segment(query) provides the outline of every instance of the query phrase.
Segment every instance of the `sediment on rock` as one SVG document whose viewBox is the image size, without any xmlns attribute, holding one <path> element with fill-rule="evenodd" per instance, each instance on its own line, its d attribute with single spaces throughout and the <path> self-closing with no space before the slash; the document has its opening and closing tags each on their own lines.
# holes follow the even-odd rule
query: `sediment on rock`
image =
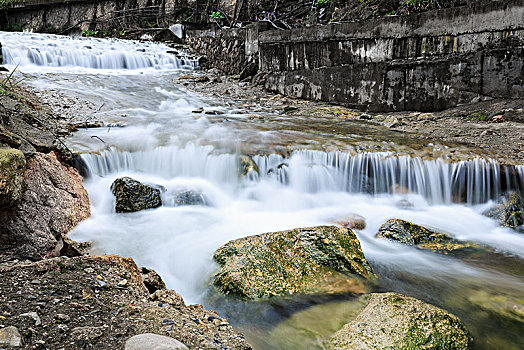
<svg viewBox="0 0 524 350">
<path fill-rule="evenodd" d="M 332 226 L 318 226 L 320 227 L 303 228 L 245 237 L 227 243 L 215 252 L 214 258 L 221 267 L 214 279 L 214 284 L 225 293 L 229 293 L 254 300 L 278 295 L 311 294 L 365 293 L 369 287 L 368 283 L 374 276 L 373 270 L 365 258 L 357 238 L 351 230 Z"/>
</svg>

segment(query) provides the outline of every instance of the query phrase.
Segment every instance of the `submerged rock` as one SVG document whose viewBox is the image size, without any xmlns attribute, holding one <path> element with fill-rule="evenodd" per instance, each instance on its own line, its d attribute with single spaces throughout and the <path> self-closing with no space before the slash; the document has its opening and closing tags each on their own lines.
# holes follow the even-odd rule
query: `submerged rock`
<svg viewBox="0 0 524 350">
<path fill-rule="evenodd" d="M 482 309 L 498 315 L 524 324 L 524 298 L 520 298 L 510 295 L 495 295 L 483 290 L 473 290 L 468 295 L 468 300 Z"/>
<path fill-rule="evenodd" d="M 259 174 L 259 169 L 255 162 L 254 161 L 251 156 L 247 155 L 239 155 L 238 158 L 238 166 L 237 170 L 238 174 L 239 177 L 243 177 L 249 174 L 250 173 L 254 173 Z"/>
<path fill-rule="evenodd" d="M 2 209 L 13 206 L 19 201 L 22 196 L 22 186 L 26 162 L 24 155 L 21 151 L 10 148 L 3 149 L 0 149 L 0 207 Z"/>
<path fill-rule="evenodd" d="M 142 183 L 129 177 L 123 177 L 115 180 L 111 186 L 111 190 L 116 198 L 116 202 L 115 206 L 116 212 L 121 213 L 134 212 L 147 209 L 156 208 L 162 205 L 160 189 Z"/>
<path fill-rule="evenodd" d="M 395 293 L 372 293 L 367 306 L 353 321 L 347 324 L 332 337 L 328 349 L 418 349 L 468 349 L 472 343 L 472 339 L 462 322 L 455 316 L 441 309 L 416 299 Z"/>
<path fill-rule="evenodd" d="M 201 205 L 206 205 L 207 203 L 206 198 L 204 194 L 200 192 L 192 190 L 183 190 L 176 193 L 173 200 L 175 206 Z"/>
<path fill-rule="evenodd" d="M 490 253 L 493 251 L 468 241 L 461 241 L 451 238 L 448 234 L 433 231 L 426 228 L 401 219 L 390 219 L 380 227 L 376 237 L 384 238 L 397 241 L 423 249 L 442 254 L 465 254 L 467 255 L 475 253 Z"/>
<path fill-rule="evenodd" d="M 230 293 L 250 299 L 266 298 L 277 295 L 304 294 L 365 293 L 367 290 L 365 281 L 375 276 L 373 271 L 364 256 L 357 238 L 351 230 L 332 226 L 318 226 L 320 227 L 303 228 L 246 237 L 229 242 L 216 251 L 214 258 L 221 267 L 214 279 L 214 284 L 225 293 Z"/>
<path fill-rule="evenodd" d="M 366 228 L 366 223 L 365 218 L 357 214 L 352 214 L 350 215 L 349 215 L 345 218 L 341 220 L 337 220 L 335 223 L 345 228 L 353 229 L 362 230 Z"/>
<path fill-rule="evenodd" d="M 524 224 L 524 202 L 520 194 L 516 192 L 512 192 L 507 195 L 499 205 L 483 214 L 487 216 L 496 219 L 503 225 L 511 228 L 515 228 Z"/>
</svg>

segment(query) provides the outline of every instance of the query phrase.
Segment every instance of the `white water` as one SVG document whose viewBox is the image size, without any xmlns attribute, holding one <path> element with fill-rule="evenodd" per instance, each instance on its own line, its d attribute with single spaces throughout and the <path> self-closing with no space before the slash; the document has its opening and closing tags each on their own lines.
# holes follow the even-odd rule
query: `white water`
<svg viewBox="0 0 524 350">
<path fill-rule="evenodd" d="M 24 72 L 34 71 L 41 72 L 44 67 L 46 71 L 64 71 L 65 67 L 69 72 L 73 68 L 77 71 L 109 70 L 113 71 L 117 70 L 172 69 L 190 69 L 198 66 L 195 60 L 184 55 L 179 59 L 172 53 L 166 53 L 173 50 L 166 45 L 143 42 L 136 42 L 123 40 L 74 37 L 26 33 L 16 33 L 16 41 L 13 41 L 13 34 L 0 32 L 0 40 L 3 44 L 4 63 L 10 67 L 18 65 L 24 68 Z"/>
<path fill-rule="evenodd" d="M 31 73 L 31 83 L 40 88 L 53 88 L 106 105 L 96 117 L 111 122 L 124 120 L 128 127 L 81 130 L 68 141 L 75 150 L 100 152 L 82 155 L 91 175 L 84 181 L 92 204 L 92 217 L 80 224 L 71 235 L 76 240 L 94 240 L 96 252 L 132 256 L 138 264 L 156 269 L 170 287 L 183 295 L 187 302 L 206 303 L 204 296 L 216 267 L 212 260 L 213 252 L 227 241 L 248 235 L 306 226 L 329 224 L 353 214 L 363 215 L 367 223 L 366 229 L 357 233 L 366 256 L 374 266 L 387 266 L 393 274 L 406 272 L 443 284 L 463 280 L 472 281 L 477 288 L 489 290 L 503 286 L 509 291 L 524 290 L 523 277 L 488 269 L 373 237 L 380 225 L 390 218 L 401 218 L 448 232 L 457 238 L 475 241 L 495 248 L 500 251 L 524 258 L 524 236 L 480 214 L 507 189 L 524 188 L 524 166 L 507 169 L 493 161 L 479 159 L 451 164 L 441 160 L 423 161 L 417 157 L 399 156 L 389 153 L 362 153 L 352 157 L 345 151 L 328 153 L 313 150 L 293 151 L 289 157 L 274 154 L 253 156 L 261 173 L 242 180 L 238 176 L 236 147 L 253 138 L 260 140 L 259 150 L 270 133 L 272 142 L 280 136 L 279 130 L 263 133 L 256 129 L 236 129 L 234 124 L 218 124 L 203 116 L 197 119 L 190 111 L 201 106 L 225 111 L 227 117 L 235 107 L 189 93 L 174 84 L 171 69 L 181 66 L 174 63 L 162 66 L 164 45 L 64 38 L 27 34 L 0 34 L 5 56 L 9 55 L 11 64 L 19 63 L 12 57 L 21 57 L 19 70 Z M 115 214 L 114 198 L 109 189 L 114 179 L 126 175 L 141 181 L 162 185 L 166 188 L 163 198 L 166 205 L 156 209 L 129 214 Z M 146 55 L 155 55 L 157 61 L 146 69 L 114 69 L 121 56 L 113 55 L 110 64 L 98 66 L 77 58 L 94 48 L 101 60 L 107 51 L 124 52 L 134 57 L 133 62 L 152 62 Z M 209 206 L 172 206 L 175 192 L 186 189 L 203 192 Z M 23 52 L 53 52 L 44 60 L 31 60 Z M 47 62 L 46 71 L 56 64 L 54 75 L 43 72 L 36 62 Z M 112 70 L 112 75 L 97 74 L 105 69 Z M 149 48 L 146 52 L 137 51 L 143 44 Z M 70 51 L 57 49 L 70 46 Z"/>
</svg>

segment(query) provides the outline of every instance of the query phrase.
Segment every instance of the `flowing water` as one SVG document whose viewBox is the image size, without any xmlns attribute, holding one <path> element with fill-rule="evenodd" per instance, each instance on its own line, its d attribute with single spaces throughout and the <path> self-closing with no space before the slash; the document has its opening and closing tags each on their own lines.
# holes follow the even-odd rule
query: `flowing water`
<svg viewBox="0 0 524 350">
<path fill-rule="evenodd" d="M 398 154 L 395 149 L 404 147 L 400 141 L 377 153 L 357 152 L 352 141 L 378 131 L 371 126 L 359 125 L 333 143 L 334 134 L 319 135 L 318 129 L 295 128 L 291 117 L 276 116 L 258 106 L 214 99 L 189 92 L 176 82 L 176 77 L 196 67 L 195 59 L 166 52 L 172 49 L 160 44 L 64 37 L 48 35 L 0 33 L 4 57 L 9 68 L 19 67 L 33 86 L 87 99 L 102 107 L 96 115 L 86 115 L 120 127 L 81 129 L 67 140 L 71 149 L 81 152 L 86 177 L 84 183 L 91 199 L 92 217 L 80 224 L 71 235 L 74 240 L 94 240 L 95 251 L 133 257 L 138 265 L 152 267 L 160 273 L 168 286 L 181 294 L 188 303 L 200 303 L 220 311 L 245 334 L 252 344 L 261 349 L 316 348 L 353 313 L 355 300 L 348 296 L 329 301 L 324 298 L 277 299 L 262 303 L 249 303 L 218 296 L 209 285 L 217 266 L 212 260 L 213 252 L 229 240 L 249 235 L 300 227 L 329 224 L 355 214 L 365 217 L 367 228 L 357 232 L 365 255 L 380 276 L 378 289 L 396 291 L 419 298 L 449 310 L 464 320 L 476 339 L 477 349 L 524 349 L 524 338 L 521 321 L 490 312 L 486 305 L 492 300 L 519 301 L 522 312 L 524 283 L 524 234 L 502 226 L 481 214 L 507 190 L 524 190 L 524 166 L 508 167 L 489 159 L 479 158 L 450 163 L 443 159 L 423 160 L 417 157 Z M 499 254 L 491 261 L 462 260 L 418 250 L 374 237 L 380 225 L 390 218 L 400 218 L 447 232 L 459 239 L 471 240 L 496 249 Z M 116 214 L 110 187 L 115 178 L 126 176 L 165 187 L 162 207 L 131 214 Z M 238 154 L 246 150 L 247 143 L 259 171 L 238 176 Z M 201 195 L 204 205 L 176 206 L 176 194 L 183 190 L 191 190 Z M 249 120 L 247 116 L 255 110 L 272 120 L 270 127 Z M 204 114 L 196 116 L 192 111 L 200 107 L 223 115 Z"/>
</svg>

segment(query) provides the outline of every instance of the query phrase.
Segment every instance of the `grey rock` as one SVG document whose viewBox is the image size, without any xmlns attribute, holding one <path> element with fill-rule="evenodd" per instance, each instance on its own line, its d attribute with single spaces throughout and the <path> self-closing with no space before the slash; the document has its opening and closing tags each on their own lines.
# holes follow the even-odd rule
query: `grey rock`
<svg viewBox="0 0 524 350">
<path fill-rule="evenodd" d="M 115 206 L 116 212 L 121 213 L 134 212 L 146 209 L 156 208 L 162 205 L 160 189 L 154 187 L 146 184 L 144 184 L 129 177 L 123 177 L 115 180 L 111 186 L 111 190 L 116 198 L 116 204 Z"/>
<path fill-rule="evenodd" d="M 22 338 L 17 328 L 13 326 L 11 326 L 0 329 L 0 345 L 5 345 L 15 347 L 21 347 L 22 345 Z"/>
<path fill-rule="evenodd" d="M 182 350 L 189 349 L 184 344 L 173 338 L 168 337 L 150 333 L 146 333 L 144 334 L 137 335 L 128 339 L 125 344 L 125 350 L 174 350 L 178 349 Z"/>
</svg>

